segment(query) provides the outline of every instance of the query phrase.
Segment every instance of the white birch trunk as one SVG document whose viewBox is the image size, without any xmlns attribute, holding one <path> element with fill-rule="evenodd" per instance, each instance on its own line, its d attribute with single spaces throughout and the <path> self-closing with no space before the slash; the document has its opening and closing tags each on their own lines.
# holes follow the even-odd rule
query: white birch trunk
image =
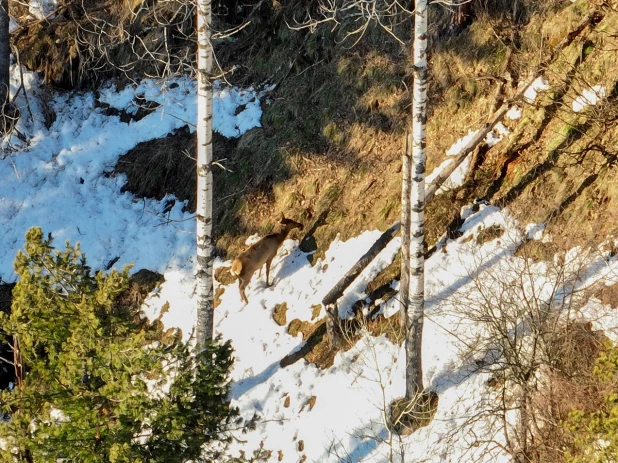
<svg viewBox="0 0 618 463">
<path fill-rule="evenodd" d="M 427 0 L 415 0 L 415 26 L 413 59 L 414 69 L 412 128 L 412 166 L 410 232 L 410 263 L 409 302 L 406 315 L 406 399 L 411 400 L 424 390 L 422 374 L 422 340 L 424 301 L 424 233 L 426 138 L 425 128 L 426 120 L 427 78 Z"/>
<path fill-rule="evenodd" d="M 400 312 L 400 322 L 402 327 L 406 327 L 407 314 L 409 303 L 410 260 L 410 235 L 411 189 L 411 169 L 412 165 L 411 158 L 411 134 L 406 131 L 405 146 L 402 158 L 402 191 L 401 214 L 401 235 L 402 239 L 401 248 L 401 266 L 399 290 Z"/>
<path fill-rule="evenodd" d="M 197 81 L 198 85 L 197 96 L 197 206 L 196 214 L 197 228 L 197 325 L 196 333 L 198 349 L 213 338 L 213 318 L 214 318 L 212 265 L 213 255 L 212 222 L 213 183 L 212 170 L 212 84 L 210 79 L 212 74 L 213 60 L 213 51 L 211 41 L 211 0 L 197 0 L 197 46 L 198 60 Z"/>
<path fill-rule="evenodd" d="M 0 0 L 0 117 L 2 114 L 2 109 L 9 96 L 8 86 L 9 88 L 10 66 L 10 42 L 9 23 L 8 0 Z"/>
</svg>

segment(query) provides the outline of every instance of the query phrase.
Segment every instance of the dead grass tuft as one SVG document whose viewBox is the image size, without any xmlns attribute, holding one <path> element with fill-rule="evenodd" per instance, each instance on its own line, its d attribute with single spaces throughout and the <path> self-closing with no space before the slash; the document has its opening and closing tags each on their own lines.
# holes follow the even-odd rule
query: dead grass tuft
<svg viewBox="0 0 618 463">
<path fill-rule="evenodd" d="M 601 285 L 599 289 L 593 295 L 598 298 L 603 304 L 608 305 L 615 309 L 618 308 L 618 284 L 614 284 L 610 286 Z"/>
<path fill-rule="evenodd" d="M 477 235 L 475 241 L 479 246 L 483 244 L 498 238 L 504 234 L 504 229 L 499 225 L 494 224 L 489 227 L 481 229 Z"/>
<path fill-rule="evenodd" d="M 555 361 L 550 369 L 543 372 L 544 380 L 541 388 L 533 399 L 536 412 L 534 418 L 537 423 L 538 440 L 537 461 L 564 462 L 564 452 L 573 446 L 572 436 L 567 433 L 561 424 L 574 409 L 589 413 L 599 409 L 603 404 L 604 391 L 593 373 L 595 362 L 600 354 L 607 339 L 601 332 L 592 330 L 590 323 L 574 322 L 568 325 L 552 343 L 550 354 Z"/>
<path fill-rule="evenodd" d="M 412 434 L 417 430 L 430 424 L 437 411 L 439 398 L 435 392 L 431 391 L 427 391 L 420 394 L 409 402 L 403 398 L 395 400 L 390 406 L 389 417 L 387 421 L 387 425 L 391 431 L 401 436 L 406 436 Z"/>
<path fill-rule="evenodd" d="M 399 315 L 394 315 L 386 319 L 383 315 L 379 315 L 372 320 L 367 320 L 367 329 L 372 336 L 380 336 L 385 335 L 392 343 L 400 345 L 405 341 L 405 335 L 404 328 L 399 321 Z"/>
<path fill-rule="evenodd" d="M 220 267 L 215 270 L 214 275 L 215 280 L 219 282 L 222 285 L 228 285 L 237 280 L 237 276 L 231 274 L 229 265 L 224 267 Z"/>
<path fill-rule="evenodd" d="M 538 240 L 528 240 L 518 247 L 515 253 L 516 256 L 530 259 L 534 262 L 552 262 L 556 253 L 558 252 L 557 246 L 551 242 L 545 242 Z"/>
<path fill-rule="evenodd" d="M 287 322 L 286 317 L 287 311 L 288 309 L 286 301 L 282 303 L 275 306 L 273 313 L 273 320 L 280 326 L 285 326 Z M 290 327 L 287 331 L 294 336 L 296 335 L 290 332 L 292 323 L 290 323 Z"/>
</svg>

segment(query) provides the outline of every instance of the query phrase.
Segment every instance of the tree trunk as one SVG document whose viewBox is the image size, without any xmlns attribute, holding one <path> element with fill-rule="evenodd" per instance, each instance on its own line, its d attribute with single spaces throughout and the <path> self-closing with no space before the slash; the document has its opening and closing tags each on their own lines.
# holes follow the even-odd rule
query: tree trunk
<svg viewBox="0 0 618 463">
<path fill-rule="evenodd" d="M 213 52 L 211 40 L 211 0 L 197 0 L 197 38 L 198 68 L 197 77 L 198 81 L 197 98 L 197 206 L 196 216 L 197 220 L 197 325 L 196 331 L 198 348 L 213 338 L 213 321 L 214 315 L 212 262 L 213 258 L 212 215 L 213 182 L 212 171 L 212 113 L 213 109 L 212 100 L 212 84 L 211 79 L 213 63 Z"/>
<path fill-rule="evenodd" d="M 8 0 L 0 0 L 0 114 L 3 114 L 4 106 L 9 96 L 10 63 L 10 42 L 9 23 Z"/>
<path fill-rule="evenodd" d="M 401 265 L 399 291 L 400 311 L 400 320 L 401 326 L 406 327 L 407 312 L 409 304 L 410 259 L 410 223 L 411 201 L 411 188 L 412 156 L 410 139 L 410 134 L 407 130 L 406 134 L 405 145 L 402 161 L 402 189 L 401 212 Z"/>
<path fill-rule="evenodd" d="M 362 271 L 386 246 L 398 232 L 400 228 L 400 223 L 396 222 L 388 229 L 381 236 L 371 247 L 344 276 L 339 281 L 329 292 L 323 299 L 322 303 L 326 309 L 327 315 L 327 319 L 326 323 L 328 336 L 332 342 L 336 342 L 337 338 L 336 328 L 339 318 L 337 300 L 341 297 L 343 293 Z"/>
<path fill-rule="evenodd" d="M 425 128 L 426 120 L 427 85 L 427 0 L 415 0 L 415 25 L 413 62 L 414 66 L 412 129 L 411 139 L 412 149 L 412 172 L 410 226 L 410 265 L 409 302 L 406 313 L 406 400 L 412 400 L 424 390 L 422 374 L 422 341 L 424 298 L 424 233 L 426 138 Z"/>
</svg>

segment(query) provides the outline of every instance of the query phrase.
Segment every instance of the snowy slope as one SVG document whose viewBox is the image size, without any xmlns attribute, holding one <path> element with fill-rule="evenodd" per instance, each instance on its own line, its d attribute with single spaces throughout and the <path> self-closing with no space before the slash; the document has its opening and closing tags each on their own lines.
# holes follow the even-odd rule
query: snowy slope
<svg viewBox="0 0 618 463">
<path fill-rule="evenodd" d="M 502 439 L 498 425 L 486 419 L 468 420 L 497 399 L 486 385 L 489 373 L 475 371 L 473 358 L 468 357 L 462 339 L 475 337 L 483 330 L 457 309 L 461 295 L 474 293 L 474 283 L 496 272 L 506 275 L 521 266 L 522 260 L 512 254 L 527 232 L 503 210 L 481 204 L 477 213 L 466 207 L 461 237 L 447 242 L 426 263 L 427 298 L 423 353 L 425 383 L 439 394 L 439 409 L 431 425 L 400 441 L 386 430 L 384 415 L 389 402 L 404 393 L 404 351 L 385 337 L 364 336 L 350 351 L 338 354 L 332 367 L 322 371 L 302 360 L 283 369 L 278 363 L 284 356 L 298 349 L 303 341 L 272 321 L 274 305 L 287 302 L 287 319 L 311 320 L 311 306 L 319 303 L 334 284 L 381 234 L 371 230 L 345 242 L 334 240 L 324 257 L 312 267 L 293 239 L 285 242 L 273 264 L 274 287 L 266 288 L 263 278 L 254 277 L 247 290 L 249 305 L 242 304 L 235 284 L 226 286 L 215 315 L 215 330 L 234 343 L 236 361 L 233 370 L 232 402 L 247 421 L 257 415 L 255 431 L 237 432 L 229 454 L 250 456 L 261 447 L 273 451 L 268 461 L 349 462 L 425 461 L 430 462 L 509 461 L 497 445 Z M 80 241 L 92 267 L 99 268 L 118 255 L 117 267 L 130 263 L 163 273 L 166 281 L 144 308 L 148 315 L 157 316 L 166 301 L 171 307 L 162 319 L 167 326 L 179 326 L 187 338 L 195 323 L 193 222 L 177 203 L 168 216 L 178 221 L 171 224 L 163 214 L 164 201 L 136 200 L 132 195 L 119 193 L 124 179 L 103 176 L 121 155 L 141 141 L 163 136 L 195 119 L 195 85 L 187 79 L 176 80 L 173 85 L 145 81 L 137 88 L 126 87 L 122 92 L 110 87 L 101 91 L 101 101 L 120 109 L 129 109 L 136 93 L 163 106 L 140 121 L 127 124 L 95 107 L 94 94 L 55 94 L 51 104 L 58 117 L 48 130 L 43 123 L 39 84 L 35 76 L 25 74 L 33 121 L 23 116 L 17 128 L 26 138 L 25 142 L 14 136 L 2 146 L 14 148 L 0 164 L 0 277 L 13 282 L 12 262 L 28 228 L 37 225 L 54 235 L 59 246 L 65 240 Z M 214 123 L 220 132 L 232 137 L 260 124 L 260 93 L 219 87 Z M 367 283 L 396 256 L 399 243 L 397 238 L 369 266 L 338 302 L 342 317 L 356 300 L 363 298 Z M 616 261 L 605 254 L 586 260 L 587 271 L 579 285 L 588 285 L 602 277 L 615 281 Z M 582 310 L 582 316 L 594 316 L 594 324 L 618 338 L 616 316 L 594 300 Z M 505 234 L 479 246 L 475 239 L 481 230 L 498 224 Z M 396 298 L 383 305 L 383 313 L 393 316 L 398 310 Z M 542 239 L 542 229 L 531 227 L 528 233 Z M 544 284 L 542 267 L 538 266 L 538 287 Z M 236 116 L 234 109 L 241 103 L 246 109 Z M 574 261 L 585 253 L 576 249 L 572 255 Z M 21 97 L 22 115 L 29 113 Z M 216 267 L 230 266 L 230 262 L 218 262 Z"/>
</svg>

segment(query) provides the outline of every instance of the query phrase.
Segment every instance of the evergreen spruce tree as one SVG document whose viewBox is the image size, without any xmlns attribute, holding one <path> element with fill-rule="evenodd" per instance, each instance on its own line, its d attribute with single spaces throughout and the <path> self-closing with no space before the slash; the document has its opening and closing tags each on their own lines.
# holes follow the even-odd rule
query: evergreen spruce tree
<svg viewBox="0 0 618 463">
<path fill-rule="evenodd" d="M 9 335 L 7 341 L 20 348 L 15 357 L 23 363 L 23 379 L 10 391 L 3 391 L 1 397 L 3 410 L 11 418 L 0 425 L 0 438 L 6 442 L 6 450 L 0 452 L 0 462 L 19 462 L 163 462 L 204 461 L 202 450 L 203 444 L 219 437 L 224 422 L 235 414 L 226 401 L 229 388 L 228 375 L 232 362 L 230 343 L 209 342 L 195 357 L 176 329 L 163 332 L 159 319 L 151 323 L 123 298 L 128 286 L 128 270 L 93 276 L 79 247 L 67 243 L 65 251 L 54 251 L 50 237 L 45 238 L 40 228 L 33 228 L 27 233 L 25 251 L 18 253 L 14 266 L 20 279 L 13 292 L 12 314 L 0 317 L 0 328 Z"/>
</svg>

